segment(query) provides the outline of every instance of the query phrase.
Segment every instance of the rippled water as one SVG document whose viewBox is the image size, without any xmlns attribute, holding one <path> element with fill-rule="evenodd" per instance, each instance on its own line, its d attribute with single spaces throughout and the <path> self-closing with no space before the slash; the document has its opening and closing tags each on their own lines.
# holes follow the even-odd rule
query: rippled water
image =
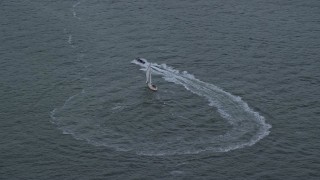
<svg viewBox="0 0 320 180">
<path fill-rule="evenodd" d="M 221 179 L 319 179 L 320 162 L 318 136 L 319 132 L 320 62 L 320 18 L 319 1 L 267 1 L 118 1 L 78 1 L 0 1 L 1 44 L 0 49 L 1 71 L 1 112 L 0 179 Z M 145 82 L 145 66 L 134 61 L 135 57 L 143 57 L 152 64 L 154 83 L 159 87 L 157 92 L 148 91 Z"/>
</svg>

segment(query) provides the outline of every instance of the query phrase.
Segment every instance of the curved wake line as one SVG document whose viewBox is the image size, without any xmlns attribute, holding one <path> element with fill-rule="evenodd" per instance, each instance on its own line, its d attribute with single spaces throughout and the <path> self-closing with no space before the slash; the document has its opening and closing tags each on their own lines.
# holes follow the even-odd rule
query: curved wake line
<svg viewBox="0 0 320 180">
<path fill-rule="evenodd" d="M 84 94 L 85 92 L 85 91 L 83 88 L 82 91 L 76 94 L 69 97 L 64 103 L 60 109 L 64 109 L 70 101 L 81 94 Z M 51 122 L 55 124 L 57 123 L 53 120 L 55 120 L 55 115 L 58 109 L 59 108 L 57 108 L 53 109 L 50 113 L 50 116 L 52 120 Z"/>
<path fill-rule="evenodd" d="M 170 67 L 165 64 L 159 65 L 155 63 L 151 63 L 154 74 L 161 75 L 166 81 L 181 85 L 186 89 L 191 92 L 205 98 L 209 101 L 209 106 L 213 106 L 217 108 L 221 116 L 228 121 L 229 124 L 233 126 L 233 129 L 226 134 L 220 136 L 231 141 L 238 140 L 241 140 L 237 142 L 236 141 L 231 145 L 224 147 L 210 147 L 196 151 L 186 152 L 183 154 L 192 154 L 199 153 L 205 151 L 212 150 L 218 152 L 225 152 L 247 146 L 252 146 L 260 140 L 267 136 L 270 132 L 271 125 L 265 122 L 265 118 L 258 113 L 254 111 L 249 107 L 247 103 L 242 100 L 241 97 L 235 96 L 212 84 L 206 83 L 196 78 L 192 75 L 185 71 L 181 72 Z M 148 64 L 149 64 L 145 58 L 144 60 L 148 63 L 142 64 L 134 60 L 131 62 L 144 68 L 140 69 L 145 71 Z M 251 136 L 249 140 L 243 141 L 242 136 L 248 136 L 249 133 Z M 151 155 L 163 155 L 162 153 L 150 154 L 143 152 L 140 154 Z"/>
<path fill-rule="evenodd" d="M 99 112 L 99 102 L 89 97 L 97 97 L 97 94 L 83 90 L 65 100 L 61 107 L 53 109 L 50 114 L 52 123 L 56 125 L 65 134 L 69 134 L 77 140 L 83 140 L 95 146 L 101 146 L 113 149 L 117 151 L 132 151 L 139 155 L 156 156 L 190 154 L 196 154 L 207 151 L 214 152 L 225 152 L 253 145 L 268 135 L 271 127 L 259 113 L 254 111 L 239 97 L 231 94 L 212 84 L 201 81 L 185 71 L 181 72 L 165 64 L 160 65 L 152 62 L 153 74 L 162 76 L 165 80 L 182 86 L 189 91 L 208 100 L 208 105 L 216 108 L 220 115 L 230 126 L 219 135 L 215 134 L 210 135 L 210 130 L 204 130 L 190 124 L 185 124 L 190 128 L 186 129 L 177 127 L 179 123 L 185 123 L 180 121 L 162 122 L 165 123 L 172 123 L 171 125 L 178 128 L 168 134 L 166 129 L 164 129 L 165 124 L 153 124 L 153 122 L 142 122 L 135 127 L 133 127 L 129 124 L 103 120 L 94 112 L 97 107 Z M 141 64 L 134 60 L 131 62 L 138 65 L 145 71 L 149 63 Z M 123 108 L 117 104 L 110 110 L 114 111 Z M 153 137 L 154 133 L 159 136 L 163 134 L 167 135 L 161 138 Z M 110 117 L 114 118 L 118 117 L 110 112 Z M 104 117 L 109 117 L 105 115 L 109 112 L 103 110 Z M 203 127 L 204 123 L 199 122 Z"/>
<path fill-rule="evenodd" d="M 81 0 L 79 0 L 79 1 L 74 4 L 73 3 L 72 9 L 73 17 L 77 18 L 79 21 L 81 18 L 77 16 L 76 9 L 77 6 L 81 4 Z"/>
</svg>

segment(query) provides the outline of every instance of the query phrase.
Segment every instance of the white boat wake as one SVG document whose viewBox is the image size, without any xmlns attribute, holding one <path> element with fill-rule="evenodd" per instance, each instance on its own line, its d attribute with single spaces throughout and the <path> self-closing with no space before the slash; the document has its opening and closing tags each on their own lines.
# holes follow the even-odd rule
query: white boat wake
<svg viewBox="0 0 320 180">
<path fill-rule="evenodd" d="M 212 84 L 206 83 L 201 81 L 185 71 L 180 72 L 164 64 L 160 65 L 152 63 L 151 66 L 153 74 L 162 76 L 166 81 L 181 85 L 189 91 L 209 101 L 208 111 L 212 107 L 217 110 L 224 121 L 218 121 L 219 119 L 211 117 L 210 114 L 205 113 L 193 116 L 192 114 L 199 113 L 201 110 L 195 112 L 189 111 L 185 117 L 182 111 L 187 110 L 185 106 L 174 100 L 168 100 L 169 104 L 153 103 L 151 107 L 147 100 L 139 100 L 135 99 L 127 100 L 117 93 L 111 88 L 109 92 L 104 87 L 100 88 L 96 87 L 83 90 L 79 93 L 68 98 L 62 106 L 54 109 L 51 113 L 52 122 L 66 134 L 72 135 L 75 139 L 84 140 L 93 145 L 106 147 L 114 149 L 118 151 L 130 151 L 140 155 L 156 156 L 182 154 L 197 154 L 201 152 L 226 152 L 252 145 L 268 135 L 271 127 L 259 113 L 254 111 L 239 97 L 233 95 Z M 147 70 L 148 62 L 144 59 L 147 63 L 142 64 L 135 60 L 132 63 L 139 65 L 143 71 Z M 160 112 L 164 112 L 155 114 L 149 111 Z M 124 90 L 116 91 L 121 94 Z"/>
<path fill-rule="evenodd" d="M 163 77 L 166 81 L 181 85 L 186 89 L 191 92 L 205 98 L 209 101 L 209 105 L 217 108 L 220 114 L 233 128 L 225 134 L 221 135 L 217 138 L 212 138 L 212 141 L 217 141 L 221 144 L 217 146 L 208 147 L 190 152 L 191 153 L 198 153 L 202 151 L 207 151 L 209 150 L 217 152 L 225 152 L 247 146 L 251 146 L 269 134 L 270 125 L 265 122 L 265 118 L 250 108 L 247 103 L 242 100 L 241 97 L 235 96 L 212 84 L 206 83 L 201 81 L 185 71 L 181 72 L 165 64 L 159 65 L 153 62 L 152 65 L 153 73 L 157 74 Z M 148 63 L 147 59 L 141 59 L 147 63 L 143 64 L 135 60 L 131 62 L 144 68 L 140 69 L 145 71 Z M 215 144 L 214 142 L 207 142 Z"/>
</svg>

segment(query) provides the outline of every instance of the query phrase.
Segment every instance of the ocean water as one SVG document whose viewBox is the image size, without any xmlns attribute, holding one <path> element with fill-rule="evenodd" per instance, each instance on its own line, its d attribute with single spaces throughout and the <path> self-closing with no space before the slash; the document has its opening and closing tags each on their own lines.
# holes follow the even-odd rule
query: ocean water
<svg viewBox="0 0 320 180">
<path fill-rule="evenodd" d="M 1 114 L 0 131 L 0 179 L 320 179 L 320 163 L 319 123 L 320 111 L 320 2 L 315 0 L 305 1 L 211 1 L 207 0 L 195 1 L 114 1 L 82 0 L 49 1 L 31 0 L 23 1 L 0 1 L 0 72 Z M 152 64 L 153 82 L 159 87 L 157 92 L 150 91 L 145 85 L 145 70 L 148 63 Z M 143 58 L 147 63 L 143 65 L 135 61 L 136 56 Z"/>
</svg>

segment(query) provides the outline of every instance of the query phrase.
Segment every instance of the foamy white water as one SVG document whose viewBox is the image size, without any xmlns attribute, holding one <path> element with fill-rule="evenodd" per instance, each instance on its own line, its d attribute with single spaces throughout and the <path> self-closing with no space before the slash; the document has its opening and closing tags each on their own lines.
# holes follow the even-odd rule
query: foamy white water
<svg viewBox="0 0 320 180">
<path fill-rule="evenodd" d="M 207 147 L 200 150 L 189 152 L 190 153 L 196 153 L 209 150 L 220 152 L 218 151 L 224 152 L 253 145 L 269 134 L 271 125 L 266 123 L 264 117 L 250 108 L 247 103 L 242 100 L 241 97 L 235 96 L 212 84 L 203 82 L 192 75 L 185 71 L 181 73 L 173 68 L 164 64 L 160 65 L 152 62 L 153 73 L 162 76 L 165 80 L 185 87 L 189 91 L 200 96 L 204 97 L 209 101 L 209 105 L 217 108 L 220 114 L 233 128 L 225 134 L 221 135 L 218 139 L 231 143 L 226 146 L 222 146 L 218 148 L 214 147 Z M 135 60 L 131 62 L 144 68 L 140 69 L 144 71 L 149 63 L 146 59 L 142 59 L 147 63 L 142 64 Z M 250 133 L 250 138 L 246 137 Z"/>
<path fill-rule="evenodd" d="M 185 71 L 181 72 L 171 67 L 164 64 L 160 65 L 152 63 L 153 74 L 162 76 L 166 81 L 181 85 L 187 90 L 208 100 L 208 106 L 212 106 L 212 111 L 218 111 L 223 120 L 231 127 L 219 135 L 215 134 L 209 131 L 219 131 L 219 129 L 202 130 L 192 126 L 188 129 L 181 128 L 181 123 L 187 123 L 173 113 L 169 113 L 171 117 L 178 118 L 174 121 L 164 120 L 151 120 L 147 109 L 142 108 L 143 112 L 139 113 L 142 116 L 135 121 L 131 119 L 138 115 L 131 109 L 140 107 L 127 104 L 115 103 L 109 102 L 103 98 L 95 98 L 98 97 L 103 97 L 108 94 L 104 90 L 97 88 L 92 88 L 72 96 L 66 100 L 62 107 L 54 109 L 51 113 L 52 121 L 55 124 L 62 130 L 64 134 L 70 134 L 76 139 L 85 141 L 96 146 L 103 146 L 114 149 L 118 151 L 133 151 L 138 154 L 143 155 L 156 156 L 180 154 L 195 154 L 207 151 L 214 152 L 227 152 L 231 150 L 242 148 L 253 145 L 269 134 L 270 125 L 265 122 L 265 118 L 258 113 L 254 111 L 239 97 L 231 94 L 214 85 L 202 81 Z M 145 72 L 148 62 L 143 65 L 134 60 L 131 62 L 140 65 Z M 110 109 L 101 109 L 104 103 L 110 104 Z M 106 115 L 99 117 L 100 109 Z M 208 119 L 212 118 L 209 115 L 203 114 Z M 187 121 L 189 119 L 184 117 L 183 119 Z M 193 109 L 188 110 L 192 113 Z M 121 117 L 122 121 L 117 120 Z"/>
</svg>

